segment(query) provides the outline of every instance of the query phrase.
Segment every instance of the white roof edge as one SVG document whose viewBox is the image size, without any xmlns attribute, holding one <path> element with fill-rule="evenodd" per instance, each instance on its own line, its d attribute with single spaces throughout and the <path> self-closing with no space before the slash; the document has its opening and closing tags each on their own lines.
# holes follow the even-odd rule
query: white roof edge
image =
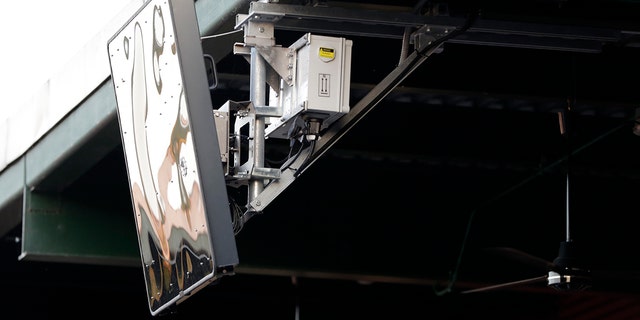
<svg viewBox="0 0 640 320">
<path fill-rule="evenodd" d="M 106 79 L 110 76 L 110 67 L 107 52 L 107 42 L 131 17 L 145 2 L 144 0 L 132 0 L 99 32 L 55 74 L 28 100 L 6 118 L 0 121 L 0 166 L 0 172 L 20 157 L 35 143 L 79 104 Z"/>
</svg>

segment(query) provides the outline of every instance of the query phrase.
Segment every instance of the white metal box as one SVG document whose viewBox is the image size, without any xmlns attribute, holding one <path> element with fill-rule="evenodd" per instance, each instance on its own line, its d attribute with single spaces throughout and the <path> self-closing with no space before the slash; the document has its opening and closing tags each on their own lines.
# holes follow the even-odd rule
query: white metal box
<svg viewBox="0 0 640 320">
<path fill-rule="evenodd" d="M 303 115 L 323 120 L 321 130 L 326 128 L 341 116 L 349 112 L 351 57 L 352 41 L 344 38 L 315 35 L 307 33 L 288 48 L 296 53 L 295 66 L 295 76 L 291 86 L 283 81 L 281 91 L 275 99 L 282 108 L 283 114 L 281 118 L 272 119 L 265 131 L 267 136 L 279 138 L 287 138 L 288 124 L 296 121 L 296 116 Z M 274 98 L 275 92 L 272 92 L 270 100 Z"/>
</svg>

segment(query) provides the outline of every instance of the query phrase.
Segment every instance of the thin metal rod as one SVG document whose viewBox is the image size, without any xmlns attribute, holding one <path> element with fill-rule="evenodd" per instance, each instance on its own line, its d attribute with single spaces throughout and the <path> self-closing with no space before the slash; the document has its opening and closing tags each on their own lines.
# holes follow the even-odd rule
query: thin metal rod
<svg viewBox="0 0 640 320">
<path fill-rule="evenodd" d="M 570 160 L 572 151 L 569 142 L 568 124 L 567 118 L 569 111 L 570 113 L 571 105 L 568 105 L 565 111 L 558 112 L 559 125 L 560 133 L 565 139 L 567 153 L 566 160 L 566 185 L 565 208 L 565 229 L 565 239 L 568 243 L 571 240 L 570 235 L 570 173 Z"/>
<path fill-rule="evenodd" d="M 496 285 L 489 286 L 468 290 L 460 292 L 463 294 L 474 293 L 479 292 L 505 288 L 528 284 L 537 283 L 547 280 L 547 275 L 516 281 L 504 283 Z"/>
<path fill-rule="evenodd" d="M 566 177 L 566 229 L 566 239 L 564 239 L 568 242 L 571 241 L 570 232 L 570 189 L 569 185 L 570 181 L 569 176 L 569 172 L 567 172 Z"/>
</svg>

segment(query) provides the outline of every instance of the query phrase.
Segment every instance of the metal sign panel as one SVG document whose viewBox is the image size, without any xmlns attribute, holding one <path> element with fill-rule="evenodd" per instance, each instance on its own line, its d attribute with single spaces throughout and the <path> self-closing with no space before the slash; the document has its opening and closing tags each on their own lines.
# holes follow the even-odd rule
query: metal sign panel
<svg viewBox="0 0 640 320">
<path fill-rule="evenodd" d="M 199 32 L 193 0 L 150 0 L 108 41 L 108 50 L 117 105 L 117 111 L 126 163 L 150 310 L 154 315 L 171 305 L 180 302 L 222 275 L 231 274 L 238 260 L 218 142 Z"/>
</svg>

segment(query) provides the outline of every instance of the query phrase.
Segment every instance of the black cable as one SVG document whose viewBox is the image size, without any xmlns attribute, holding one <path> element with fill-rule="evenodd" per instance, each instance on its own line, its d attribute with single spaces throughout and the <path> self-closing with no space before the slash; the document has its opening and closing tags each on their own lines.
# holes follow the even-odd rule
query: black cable
<svg viewBox="0 0 640 320">
<path fill-rule="evenodd" d="M 303 163 L 301 164 L 299 168 L 297 168 L 295 174 L 294 172 L 294 177 L 297 178 L 306 168 L 309 164 L 313 154 L 314 153 L 317 139 L 315 139 L 310 141 L 309 146 L 311 149 L 307 157 Z"/>
<path fill-rule="evenodd" d="M 299 157 L 302 152 L 306 147 L 306 144 L 304 139 L 303 142 L 300 143 L 300 147 L 297 151 L 294 156 L 289 158 L 285 164 L 281 167 L 281 171 L 283 171 L 290 168 L 291 164 Z"/>
<path fill-rule="evenodd" d="M 265 159 L 265 160 L 269 165 L 271 167 L 282 167 L 282 166 L 287 160 L 291 158 L 292 153 L 292 149 L 290 146 L 289 151 L 285 157 L 279 160 Z"/>
</svg>

